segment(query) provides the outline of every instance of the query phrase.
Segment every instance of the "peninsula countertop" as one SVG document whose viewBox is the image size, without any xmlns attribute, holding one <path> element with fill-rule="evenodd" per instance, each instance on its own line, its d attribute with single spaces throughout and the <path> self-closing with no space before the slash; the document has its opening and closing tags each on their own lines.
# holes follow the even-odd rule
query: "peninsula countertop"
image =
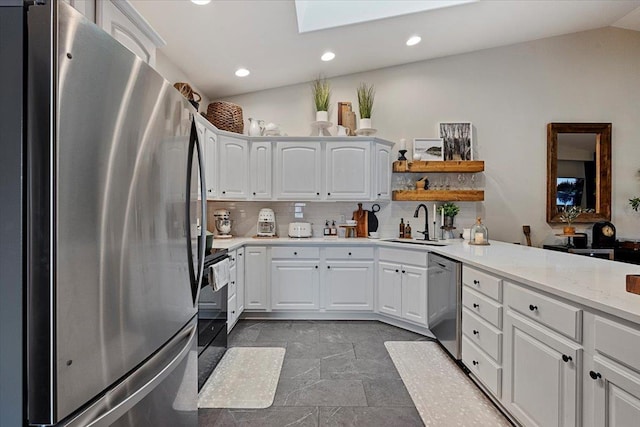
<svg viewBox="0 0 640 427">
<path fill-rule="evenodd" d="M 632 322 L 640 325 L 640 295 L 629 293 L 625 289 L 626 276 L 631 274 L 640 275 L 640 266 L 607 260 L 495 241 L 488 246 L 473 246 L 462 240 L 445 240 L 446 246 L 431 246 L 394 242 L 389 239 L 343 238 L 334 239 L 316 238 L 288 238 L 258 239 L 250 238 L 214 239 L 214 247 L 232 250 L 244 245 L 258 246 L 291 245 L 362 245 L 403 248 L 409 250 L 420 250 L 437 253 L 498 275 L 508 280 L 521 283 L 579 304 Z"/>
</svg>

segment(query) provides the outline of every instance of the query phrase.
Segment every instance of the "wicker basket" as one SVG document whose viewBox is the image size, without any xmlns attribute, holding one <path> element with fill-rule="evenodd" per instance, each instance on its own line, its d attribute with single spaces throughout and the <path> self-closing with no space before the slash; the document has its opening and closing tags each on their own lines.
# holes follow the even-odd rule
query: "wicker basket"
<svg viewBox="0 0 640 427">
<path fill-rule="evenodd" d="M 180 93 L 192 103 L 197 110 L 199 106 L 199 103 L 202 99 L 199 93 L 195 92 L 192 88 L 188 83 L 178 82 L 173 85 L 176 89 L 180 91 Z"/>
<path fill-rule="evenodd" d="M 241 134 L 242 134 L 244 129 L 243 114 L 241 107 L 233 103 L 217 101 L 218 102 L 213 102 L 208 105 L 206 118 L 219 129 Z"/>
</svg>

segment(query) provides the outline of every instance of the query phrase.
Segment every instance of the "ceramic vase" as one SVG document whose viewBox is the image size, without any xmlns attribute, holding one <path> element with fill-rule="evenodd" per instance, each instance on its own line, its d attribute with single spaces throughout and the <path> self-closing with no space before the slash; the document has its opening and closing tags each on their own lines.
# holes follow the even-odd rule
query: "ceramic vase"
<svg viewBox="0 0 640 427">
<path fill-rule="evenodd" d="M 371 118 L 361 118 L 360 121 L 360 129 L 372 129 L 372 127 Z"/>
<path fill-rule="evenodd" d="M 328 120 L 328 112 L 326 111 L 317 111 L 316 114 L 316 121 L 319 122 L 327 122 Z"/>
</svg>

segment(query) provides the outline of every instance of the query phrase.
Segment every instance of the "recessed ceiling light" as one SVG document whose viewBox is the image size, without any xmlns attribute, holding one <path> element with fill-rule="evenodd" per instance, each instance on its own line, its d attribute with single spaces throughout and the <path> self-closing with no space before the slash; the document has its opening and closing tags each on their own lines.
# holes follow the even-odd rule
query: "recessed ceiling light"
<svg viewBox="0 0 640 427">
<path fill-rule="evenodd" d="M 236 70 L 235 75 L 239 77 L 245 77 L 249 75 L 250 73 L 250 71 L 244 68 L 238 68 L 240 69 Z"/>
<path fill-rule="evenodd" d="M 407 46 L 413 46 L 421 42 L 421 37 L 419 36 L 413 36 L 409 38 L 406 43 Z"/>
<path fill-rule="evenodd" d="M 321 60 L 324 61 L 330 61 L 334 59 L 335 57 L 335 53 L 328 51 L 321 56 Z"/>
<path fill-rule="evenodd" d="M 209 4 L 211 0 L 191 0 L 194 4 L 199 5 L 204 5 Z"/>
</svg>

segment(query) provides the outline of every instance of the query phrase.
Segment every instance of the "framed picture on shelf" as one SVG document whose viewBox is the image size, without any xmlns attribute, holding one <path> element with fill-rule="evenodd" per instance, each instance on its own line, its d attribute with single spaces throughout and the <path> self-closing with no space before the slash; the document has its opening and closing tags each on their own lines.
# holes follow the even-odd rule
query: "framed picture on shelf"
<svg viewBox="0 0 640 427">
<path fill-rule="evenodd" d="M 443 138 L 415 138 L 413 141 L 413 155 L 420 154 L 420 161 L 440 161 L 444 160 L 443 142 Z"/>
<path fill-rule="evenodd" d="M 444 160 L 473 160 L 473 149 L 472 126 L 472 122 L 449 122 L 445 123 L 439 123 L 439 134 L 443 141 L 444 155 Z"/>
</svg>

